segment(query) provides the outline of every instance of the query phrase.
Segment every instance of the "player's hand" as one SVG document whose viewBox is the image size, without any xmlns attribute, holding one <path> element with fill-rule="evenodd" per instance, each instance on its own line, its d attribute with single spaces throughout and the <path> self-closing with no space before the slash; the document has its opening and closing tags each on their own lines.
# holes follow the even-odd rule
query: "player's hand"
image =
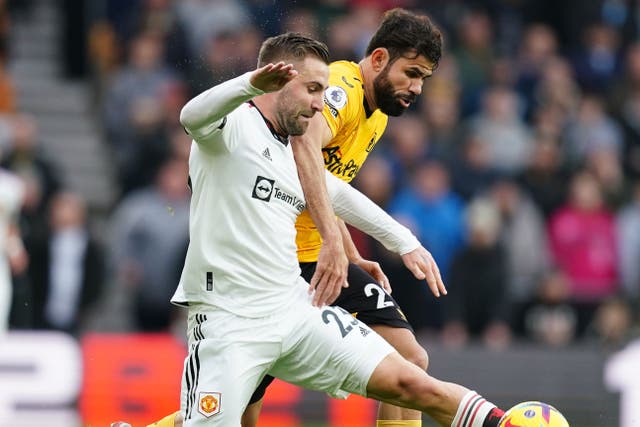
<svg viewBox="0 0 640 427">
<path fill-rule="evenodd" d="M 348 287 L 347 276 L 349 262 L 342 246 L 342 241 L 338 239 L 338 242 L 324 240 L 319 255 L 315 272 L 310 283 L 309 292 L 315 292 L 312 302 L 313 305 L 319 307 L 332 304 L 339 295 L 343 287 Z"/>
<path fill-rule="evenodd" d="M 440 297 L 440 295 L 446 295 L 447 291 L 441 277 L 439 269 L 431 254 L 423 247 L 421 246 L 416 249 L 402 256 L 403 263 L 414 275 L 418 280 L 426 280 L 429 287 L 432 292 L 436 297 Z"/>
<path fill-rule="evenodd" d="M 389 281 L 387 277 L 384 273 L 379 263 L 374 261 L 370 261 L 363 258 L 360 258 L 356 260 L 352 260 L 353 263 L 357 265 L 373 277 L 383 288 L 390 295 L 392 291 Z"/>
<path fill-rule="evenodd" d="M 250 82 L 254 87 L 263 91 L 264 92 L 274 92 L 279 90 L 299 74 L 294 68 L 292 64 L 286 64 L 281 61 L 275 64 L 270 63 L 254 71 L 251 76 Z"/>
</svg>

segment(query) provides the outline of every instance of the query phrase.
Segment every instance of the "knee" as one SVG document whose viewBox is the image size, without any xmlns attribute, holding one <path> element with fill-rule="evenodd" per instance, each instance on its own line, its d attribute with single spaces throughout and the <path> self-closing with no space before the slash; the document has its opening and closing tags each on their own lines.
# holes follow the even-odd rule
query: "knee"
<svg viewBox="0 0 640 427">
<path fill-rule="evenodd" d="M 422 370 L 425 371 L 428 369 L 429 361 L 429 356 L 426 350 L 416 342 L 414 346 L 403 356 L 407 360 L 413 364 L 417 366 Z"/>
</svg>

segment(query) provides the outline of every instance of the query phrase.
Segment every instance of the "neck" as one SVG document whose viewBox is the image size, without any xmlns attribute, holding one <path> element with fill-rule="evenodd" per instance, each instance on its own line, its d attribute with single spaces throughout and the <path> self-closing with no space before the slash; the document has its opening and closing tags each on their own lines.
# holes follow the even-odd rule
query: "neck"
<svg viewBox="0 0 640 427">
<path fill-rule="evenodd" d="M 276 107 L 276 96 L 274 96 L 274 93 L 267 93 L 253 98 L 253 102 L 259 110 L 263 117 L 270 122 L 273 127 L 273 130 L 279 135 L 286 138 L 288 136 L 284 130 L 280 126 L 275 115 Z"/>
<path fill-rule="evenodd" d="M 359 65 L 361 74 L 363 79 L 363 85 L 365 101 L 370 111 L 374 112 L 377 108 L 377 105 L 375 101 L 374 90 L 374 82 L 373 82 L 375 74 L 367 57 L 360 61 Z"/>
</svg>

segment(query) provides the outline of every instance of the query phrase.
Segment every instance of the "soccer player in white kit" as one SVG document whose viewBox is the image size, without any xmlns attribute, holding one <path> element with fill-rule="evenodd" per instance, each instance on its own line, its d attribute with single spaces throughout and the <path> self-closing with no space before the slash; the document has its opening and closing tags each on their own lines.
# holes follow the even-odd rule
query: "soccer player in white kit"
<svg viewBox="0 0 640 427">
<path fill-rule="evenodd" d="M 24 265 L 26 257 L 15 220 L 23 200 L 24 192 L 22 182 L 14 175 L 0 168 L 0 340 L 7 331 L 12 297 L 11 265 L 13 260 L 14 265 L 19 264 Z"/>
<path fill-rule="evenodd" d="M 289 33 L 266 40 L 260 51 L 258 69 L 216 86 L 191 100 L 181 111 L 181 122 L 194 140 L 189 161 L 190 181 L 193 193 L 191 203 L 190 242 L 181 279 L 172 301 L 189 307 L 188 334 L 189 353 L 185 361 L 181 398 L 181 413 L 185 426 L 239 426 L 242 414 L 258 382 L 268 373 L 292 383 L 339 397 L 354 393 L 429 413 L 441 426 L 484 427 L 497 425 L 497 420 L 487 423 L 495 406 L 467 388 L 435 379 L 401 357 L 387 342 L 365 325 L 338 307 L 314 307 L 297 263 L 294 224 L 297 216 L 306 206 L 288 136 L 304 134 L 311 116 L 323 109 L 323 94 L 328 82 L 328 53 L 325 45 L 303 36 Z M 335 211 L 342 219 L 380 240 L 387 248 L 402 255 L 423 248 L 410 232 L 352 187 L 327 173 L 327 186 Z"/>
</svg>

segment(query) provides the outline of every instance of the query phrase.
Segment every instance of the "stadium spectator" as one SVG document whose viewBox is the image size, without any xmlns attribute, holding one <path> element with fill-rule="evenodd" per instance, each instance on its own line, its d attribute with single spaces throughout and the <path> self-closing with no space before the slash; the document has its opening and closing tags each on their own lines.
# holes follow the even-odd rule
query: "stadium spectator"
<svg viewBox="0 0 640 427">
<path fill-rule="evenodd" d="M 468 132 L 466 138 L 460 145 L 459 150 L 449 163 L 452 175 L 452 188 L 457 193 L 466 201 L 467 201 L 480 194 L 485 190 L 489 188 L 499 175 L 492 167 L 490 163 L 489 148 L 486 144 L 475 136 L 473 132 Z"/>
<path fill-rule="evenodd" d="M 617 213 L 617 238 L 618 246 L 620 279 L 623 292 L 636 303 L 640 303 L 640 182 L 636 182 L 633 188 L 632 195 L 632 199 Z"/>
<path fill-rule="evenodd" d="M 132 193 L 125 197 L 114 214 L 112 220 L 112 247 L 117 277 L 120 283 L 131 290 L 133 301 L 133 310 L 136 327 L 146 331 L 163 331 L 168 329 L 174 319 L 175 308 L 170 305 L 169 300 L 178 280 L 188 234 L 189 200 L 186 165 L 183 161 L 173 159 L 167 161 L 159 170 L 154 185 Z"/>
<path fill-rule="evenodd" d="M 585 160 L 585 169 L 591 173 L 596 179 L 602 191 L 605 204 L 611 209 L 616 210 L 625 202 L 628 195 L 628 189 L 624 179 L 622 162 L 620 160 L 620 155 L 616 150 L 607 148 L 601 148 L 594 150 L 588 154 Z"/>
<path fill-rule="evenodd" d="M 558 52 L 558 41 L 556 35 L 550 27 L 541 23 L 532 23 L 525 29 L 521 39 L 516 59 L 517 76 L 516 89 L 526 103 L 525 117 L 530 117 L 532 112 L 538 107 L 536 100 L 535 93 L 537 87 L 549 62 Z"/>
<path fill-rule="evenodd" d="M 40 138 L 38 125 L 34 117 L 24 114 L 18 114 L 9 118 L 11 133 L 9 147 L 2 153 L 0 165 L 5 168 L 26 179 L 33 179 L 40 190 L 41 194 L 38 205 L 34 206 L 34 210 L 42 211 L 47 207 L 51 197 L 60 187 L 60 178 L 56 167 L 50 158 L 45 155 Z"/>
<path fill-rule="evenodd" d="M 575 79 L 574 72 L 568 60 L 560 55 L 547 60 L 540 79 L 534 90 L 534 99 L 536 108 L 533 112 L 540 116 L 533 118 L 537 131 L 549 136 L 560 137 L 559 131 L 563 131 L 568 120 L 576 114 L 581 98 L 582 90 Z M 544 111 L 548 114 L 539 115 Z"/>
<path fill-rule="evenodd" d="M 554 137 L 538 134 L 534 139 L 533 151 L 525 169 L 519 176 L 518 180 L 525 191 L 527 191 L 536 205 L 547 218 L 563 204 L 566 198 L 569 175 L 564 167 L 563 154 L 559 142 Z"/>
<path fill-rule="evenodd" d="M 431 151 L 434 155 L 448 162 L 455 160 L 461 145 L 464 133 L 460 125 L 460 102 L 461 90 L 458 75 L 457 65 L 453 56 L 445 56 L 439 64 L 437 73 L 431 78 L 425 82 L 423 90 L 424 94 L 420 99 L 420 109 L 418 113 L 424 120 L 427 126 Z"/>
<path fill-rule="evenodd" d="M 106 279 L 104 253 L 100 244 L 92 234 L 89 228 L 85 201 L 77 194 L 67 190 L 53 195 L 49 210 L 49 224 L 48 233 L 30 244 L 29 248 L 31 260 L 28 272 L 32 295 L 32 304 L 34 327 L 38 329 L 53 329 L 78 334 L 85 318 L 102 293 Z"/>
<path fill-rule="evenodd" d="M 605 299 L 615 294 L 618 289 L 618 256 L 613 212 L 604 205 L 602 192 L 596 179 L 588 172 L 579 172 L 571 180 L 568 202 L 551 216 L 548 229 L 552 258 L 556 265 L 568 277 L 570 285 L 570 294 L 578 310 L 578 335 L 582 334 L 590 323 L 597 308 Z"/>
<path fill-rule="evenodd" d="M 142 33 L 131 42 L 128 64 L 117 72 L 108 88 L 104 98 L 104 120 L 106 135 L 112 147 L 121 180 L 121 186 L 127 189 L 131 186 L 128 179 L 140 165 L 138 161 L 138 153 L 147 151 L 135 144 L 136 140 L 136 131 L 145 131 L 147 127 L 162 124 L 164 111 L 159 107 L 163 92 L 176 78 L 163 62 L 163 48 L 162 41 L 155 35 L 151 33 Z M 154 145 L 161 145 L 159 140 Z"/>
<path fill-rule="evenodd" d="M 575 341 L 578 323 L 578 314 L 572 303 L 570 293 L 570 285 L 566 276 L 560 270 L 551 270 L 541 278 L 537 286 L 536 293 L 532 299 L 515 313 L 515 331 L 522 334 L 533 342 L 553 347 L 567 346 Z"/>
<path fill-rule="evenodd" d="M 481 142 L 487 146 L 489 163 L 492 169 L 497 172 L 514 175 L 523 170 L 532 150 L 531 133 L 530 128 L 522 119 L 522 109 L 517 93 L 509 88 L 495 86 L 487 89 L 482 98 L 482 104 L 480 112 L 470 118 L 468 123 L 469 129 Z"/>
<path fill-rule="evenodd" d="M 571 58 L 576 73 L 576 77 L 582 88 L 589 92 L 605 95 L 610 88 L 614 79 L 619 71 L 621 59 L 620 54 L 620 34 L 611 25 L 602 22 L 589 25 L 582 33 L 583 38 L 582 45 L 572 53 Z"/>
<path fill-rule="evenodd" d="M 507 262 L 505 251 L 499 242 L 499 238 L 501 223 L 500 214 L 491 199 L 477 198 L 470 203 L 466 212 L 467 244 L 454 256 L 448 281 L 449 293 L 445 303 L 445 324 L 442 335 L 445 345 L 457 347 L 465 344 L 471 339 L 481 339 L 484 344 L 492 348 L 503 349 L 510 341 Z"/>
<path fill-rule="evenodd" d="M 425 162 L 430 151 L 429 136 L 428 128 L 420 117 L 411 114 L 407 114 L 399 117 L 390 125 L 388 130 L 380 142 L 381 148 L 385 149 L 388 159 L 392 166 L 393 175 L 393 179 L 397 186 L 406 187 L 411 184 L 411 180 L 419 166 Z"/>
<path fill-rule="evenodd" d="M 496 182 L 489 191 L 489 197 L 497 208 L 500 216 L 501 222 L 498 241 L 504 252 L 504 263 L 506 278 L 506 297 L 509 301 L 511 311 L 519 311 L 524 304 L 532 299 L 539 281 L 549 267 L 548 244 L 546 236 L 546 226 L 544 218 L 540 210 L 513 179 L 503 178 Z"/>
<path fill-rule="evenodd" d="M 631 304 L 626 299 L 619 297 L 612 297 L 606 299 L 598 308 L 595 313 L 593 321 L 588 331 L 597 341 L 600 346 L 608 351 L 621 349 L 625 344 L 631 341 L 633 332 L 632 323 L 634 319 Z"/>
<path fill-rule="evenodd" d="M 392 215 L 408 226 L 429 249 L 440 268 L 443 278 L 447 278 L 451 268 L 451 262 L 456 252 L 462 245 L 464 241 L 464 202 L 451 188 L 449 174 L 444 164 L 436 160 L 429 160 L 424 163 L 419 164 L 411 182 L 411 186 L 400 191 L 390 204 L 389 208 Z"/>
<path fill-rule="evenodd" d="M 609 97 L 609 102 L 615 117 L 619 121 L 623 128 L 625 136 L 624 149 L 624 153 L 622 161 L 626 173 L 634 178 L 640 177 L 640 41 L 630 45 L 626 52 L 624 72 L 619 80 L 617 80 L 613 89 Z"/>
<path fill-rule="evenodd" d="M 593 152 L 599 150 L 610 150 L 620 157 L 623 149 L 623 136 L 621 126 L 607 114 L 602 98 L 592 95 L 585 95 L 581 100 L 575 118 L 568 121 L 565 136 L 568 162 L 575 167 L 582 165 Z"/>
<path fill-rule="evenodd" d="M 186 31 L 188 43 L 192 52 L 197 56 L 203 51 L 207 41 L 212 39 L 222 32 L 232 31 L 249 26 L 251 22 L 246 6 L 243 2 L 231 0 L 182 0 L 176 3 L 176 11 L 178 16 Z"/>
<path fill-rule="evenodd" d="M 488 85 L 492 64 L 495 59 L 495 54 L 493 46 L 493 29 L 489 16 L 481 10 L 468 10 L 456 24 L 457 42 L 451 49 L 458 65 L 461 88 L 461 113 L 463 118 L 476 113 L 480 110 L 482 95 Z"/>
</svg>

